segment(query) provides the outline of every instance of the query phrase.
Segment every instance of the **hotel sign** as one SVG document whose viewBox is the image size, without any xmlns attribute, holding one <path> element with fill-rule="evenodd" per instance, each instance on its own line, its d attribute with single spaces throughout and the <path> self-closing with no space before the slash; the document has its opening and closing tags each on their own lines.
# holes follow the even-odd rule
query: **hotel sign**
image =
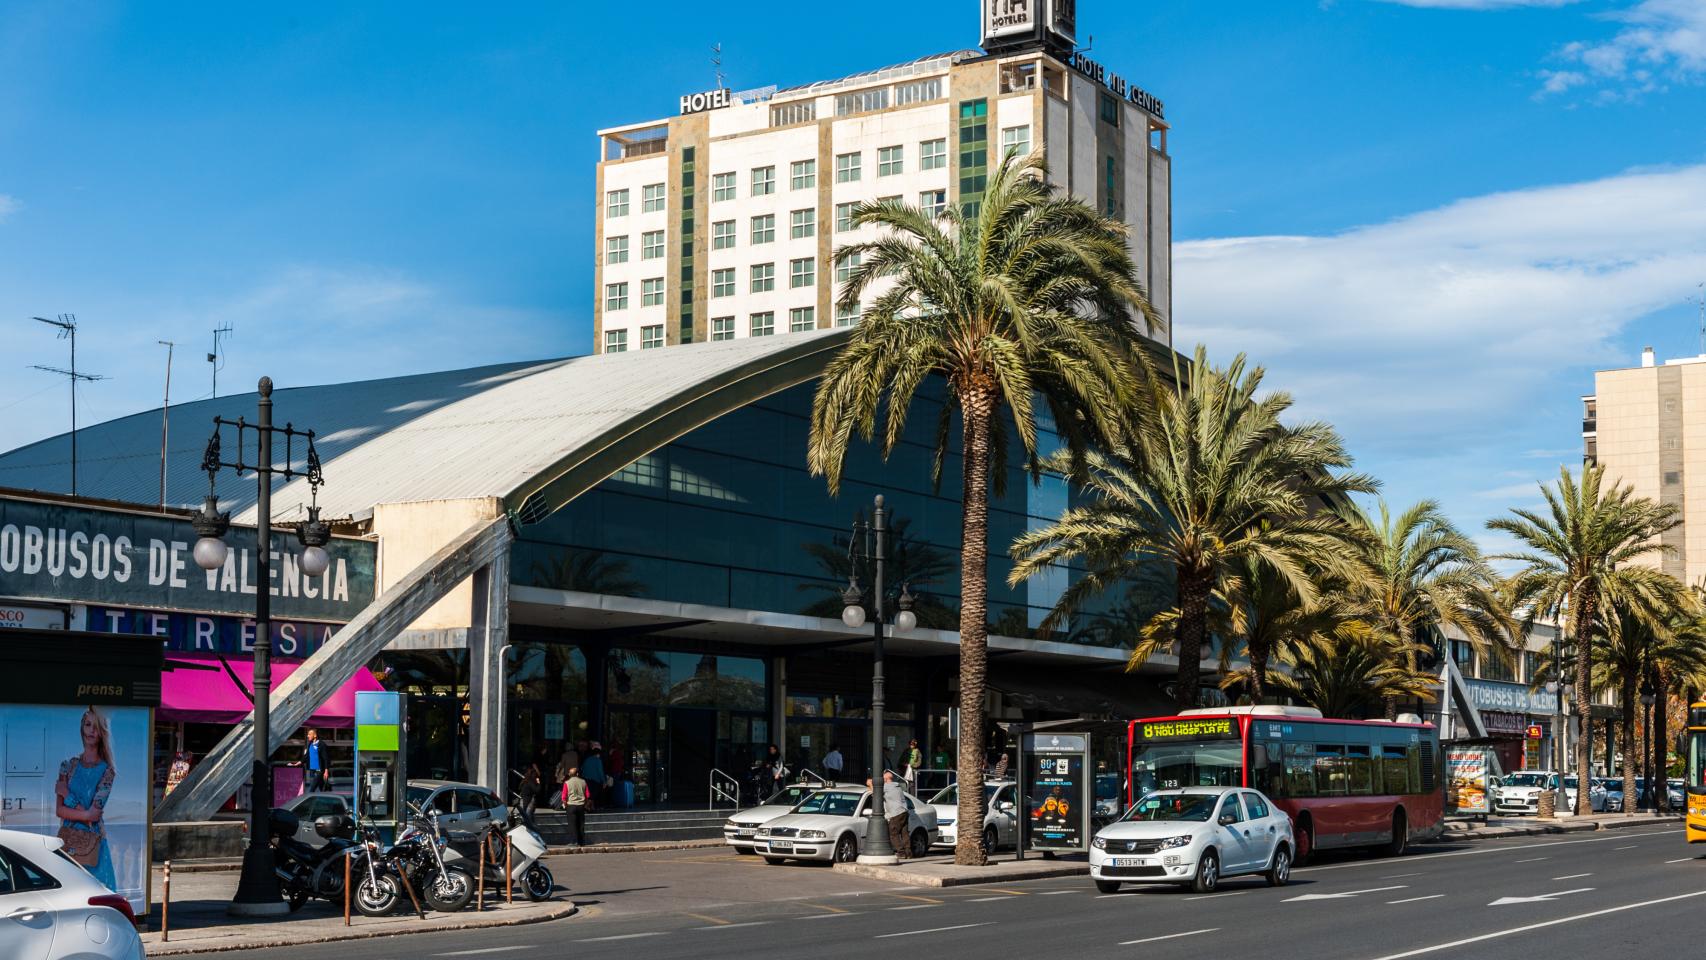
<svg viewBox="0 0 1706 960">
<path fill-rule="evenodd" d="M 984 0 L 982 7 L 982 36 L 986 49 L 992 40 L 1004 47 L 1049 40 L 1069 48 L 1074 44 L 1076 19 L 1075 0 Z"/>
<path fill-rule="evenodd" d="M 680 98 L 680 115 L 686 115 L 730 106 L 732 102 L 731 91 L 725 88 L 719 88 L 715 90 L 683 95 Z"/>
<path fill-rule="evenodd" d="M 1139 87 L 1128 84 L 1124 78 L 1107 70 L 1102 64 L 1075 52 L 1068 59 L 1069 65 L 1082 75 L 1107 88 L 1118 97 L 1126 100 L 1158 118 L 1164 118 L 1164 105 L 1161 100 Z"/>
</svg>

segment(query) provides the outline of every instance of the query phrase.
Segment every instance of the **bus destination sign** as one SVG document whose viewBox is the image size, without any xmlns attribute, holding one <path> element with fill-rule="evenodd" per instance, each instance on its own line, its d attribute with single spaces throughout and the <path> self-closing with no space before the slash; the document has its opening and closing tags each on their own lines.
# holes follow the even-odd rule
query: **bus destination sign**
<svg viewBox="0 0 1706 960">
<path fill-rule="evenodd" d="M 1233 719 L 1229 718 L 1211 719 L 1188 719 L 1147 722 L 1140 725 L 1141 735 L 1144 740 L 1199 739 L 1237 739 L 1239 735 Z"/>
</svg>

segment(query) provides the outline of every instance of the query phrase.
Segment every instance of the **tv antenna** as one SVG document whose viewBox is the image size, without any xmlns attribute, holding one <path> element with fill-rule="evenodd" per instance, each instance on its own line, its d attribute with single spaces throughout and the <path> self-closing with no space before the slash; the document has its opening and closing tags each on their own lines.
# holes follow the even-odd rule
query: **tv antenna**
<svg viewBox="0 0 1706 960">
<path fill-rule="evenodd" d="M 233 332 L 233 328 L 227 323 L 213 329 L 213 351 L 205 356 L 212 368 L 212 396 L 217 399 L 217 375 L 223 364 L 221 350 L 221 338 L 230 336 Z"/>
<path fill-rule="evenodd" d="M 167 473 L 167 453 L 171 372 L 175 341 L 158 340 L 157 343 L 168 347 L 168 354 L 165 378 L 165 388 L 162 412 L 162 431 L 160 465 L 160 482 L 159 505 L 164 510 L 166 499 Z"/>
<path fill-rule="evenodd" d="M 720 43 L 715 43 L 711 49 L 712 53 L 711 62 L 715 76 L 717 89 L 722 89 L 726 87 L 726 77 L 722 67 L 722 48 Z"/>
<path fill-rule="evenodd" d="M 1687 301 L 1695 304 L 1699 312 L 1699 319 L 1701 343 L 1701 356 L 1706 356 L 1706 280 L 1696 286 L 1701 292 L 1697 295 L 1686 298 Z"/>
<path fill-rule="evenodd" d="M 39 365 L 30 365 L 35 369 L 66 377 L 71 385 L 71 427 L 70 492 L 74 497 L 77 492 L 77 420 L 76 407 L 77 387 L 78 381 L 93 381 L 105 379 L 103 375 L 82 373 L 76 370 L 76 338 L 77 322 L 74 314 L 60 314 L 54 319 L 36 317 L 32 319 L 59 328 L 58 339 L 69 339 L 71 364 L 70 369 Z"/>
</svg>

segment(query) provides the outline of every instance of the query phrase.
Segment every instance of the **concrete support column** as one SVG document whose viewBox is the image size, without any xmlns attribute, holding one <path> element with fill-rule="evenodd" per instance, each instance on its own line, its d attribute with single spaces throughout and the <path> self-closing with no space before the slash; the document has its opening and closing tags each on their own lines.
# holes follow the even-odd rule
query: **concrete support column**
<svg viewBox="0 0 1706 960">
<path fill-rule="evenodd" d="M 469 730 L 470 779 L 492 789 L 507 800 L 509 783 L 505 767 L 505 666 L 509 621 L 509 555 L 506 550 L 473 574 L 473 620 L 468 634 L 470 715 Z"/>
<path fill-rule="evenodd" d="M 773 699 L 771 706 L 771 734 L 768 741 L 777 744 L 783 755 L 787 756 L 787 734 L 785 725 L 787 694 L 786 657 L 778 656 L 771 659 Z M 762 752 L 765 745 L 760 743 L 756 748 Z"/>
</svg>

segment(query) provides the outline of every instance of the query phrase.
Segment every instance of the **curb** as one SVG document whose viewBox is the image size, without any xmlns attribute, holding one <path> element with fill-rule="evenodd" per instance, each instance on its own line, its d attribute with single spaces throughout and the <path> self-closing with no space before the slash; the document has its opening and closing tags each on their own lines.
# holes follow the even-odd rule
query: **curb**
<svg viewBox="0 0 1706 960">
<path fill-rule="evenodd" d="M 1477 829 L 1447 830 L 1441 839 L 1492 839 L 1515 836 L 1547 835 L 1622 829 L 1650 825 L 1671 825 L 1683 823 L 1683 818 L 1679 816 L 1661 817 L 1638 817 L 1625 820 L 1572 823 L 1568 822 L 1538 823 L 1532 826 L 1505 826 Z"/>
<path fill-rule="evenodd" d="M 1088 875 L 1090 868 L 1088 862 L 1065 862 L 1046 868 L 1018 871 L 999 867 L 965 876 L 943 875 L 924 875 L 893 867 L 863 864 L 836 863 L 832 866 L 834 871 L 851 875 L 912 886 L 933 887 L 969 886 L 996 883 L 1013 883 L 1031 880 Z"/>
<path fill-rule="evenodd" d="M 589 846 L 548 846 L 544 856 L 585 855 L 618 853 L 655 852 L 686 849 L 695 849 L 725 846 L 725 841 L 721 838 L 661 842 L 655 843 L 615 844 L 597 844 Z"/>
<path fill-rule="evenodd" d="M 194 941 L 182 942 L 144 942 L 144 953 L 146 957 L 177 956 L 275 948 L 295 947 L 313 944 L 409 936 L 439 932 L 527 925 L 572 917 L 580 911 L 572 901 L 565 901 L 556 910 L 514 918 L 497 918 L 487 921 L 456 922 L 413 928 L 406 927 L 362 930 L 358 928 L 340 929 L 338 933 L 291 938 L 261 939 L 246 939 L 241 942 L 230 942 L 198 944 Z"/>
<path fill-rule="evenodd" d="M 230 860 L 172 861 L 172 868 L 175 873 L 190 873 L 235 872 L 241 870 L 242 863 L 240 858 Z M 160 870 L 163 866 L 164 861 L 155 861 L 152 865 L 153 870 Z"/>
</svg>

